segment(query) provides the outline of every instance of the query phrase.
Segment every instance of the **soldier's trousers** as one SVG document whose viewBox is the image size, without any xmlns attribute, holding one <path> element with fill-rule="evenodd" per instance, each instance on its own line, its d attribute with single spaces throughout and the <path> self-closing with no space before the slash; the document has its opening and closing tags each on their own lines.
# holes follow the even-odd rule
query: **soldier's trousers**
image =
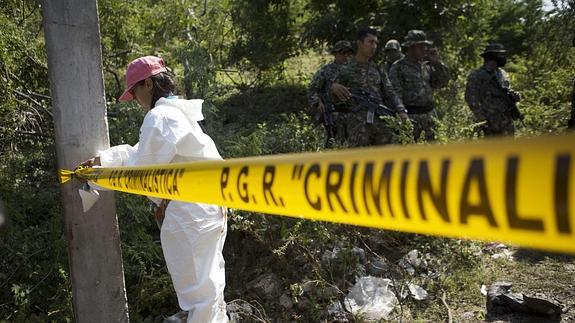
<svg viewBox="0 0 575 323">
<path fill-rule="evenodd" d="M 487 136 L 514 135 L 515 131 L 515 127 L 513 121 L 509 115 L 503 112 L 491 112 L 486 119 L 487 124 L 483 127 L 484 135 Z"/>
<path fill-rule="evenodd" d="M 356 113 L 349 113 L 345 114 L 346 118 L 346 141 L 348 146 L 353 147 L 359 147 L 392 144 L 394 141 L 394 133 L 392 125 L 389 123 L 394 122 L 394 118 L 375 117 L 373 124 L 367 124 L 367 111 L 360 111 Z"/>
<path fill-rule="evenodd" d="M 416 141 L 420 140 L 422 138 L 428 141 L 434 141 L 436 137 L 436 126 L 437 128 L 436 119 L 436 113 L 435 109 L 429 112 L 418 114 L 409 114 L 409 119 L 412 121 L 414 129 L 413 134 Z"/>
<path fill-rule="evenodd" d="M 326 127 L 326 141 L 325 148 L 332 148 L 337 147 L 343 145 L 346 139 L 346 124 L 347 114 L 339 112 L 333 112 L 331 116 L 333 123 L 331 126 L 334 128 L 332 129 L 333 133 L 330 134 L 330 132 Z M 331 135 L 336 135 L 332 138 Z"/>
</svg>

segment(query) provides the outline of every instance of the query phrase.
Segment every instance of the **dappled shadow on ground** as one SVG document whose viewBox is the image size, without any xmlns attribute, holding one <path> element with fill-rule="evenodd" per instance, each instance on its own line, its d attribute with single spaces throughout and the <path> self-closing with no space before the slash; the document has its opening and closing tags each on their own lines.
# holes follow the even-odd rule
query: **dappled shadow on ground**
<svg viewBox="0 0 575 323">
<path fill-rule="evenodd" d="M 252 295 L 246 295 L 246 287 L 250 281 L 265 273 L 274 272 L 280 272 L 289 266 L 282 257 L 278 257 L 272 253 L 272 246 L 263 243 L 253 235 L 246 231 L 230 229 L 227 237 L 223 252 L 226 263 L 226 299 L 241 298 L 245 298 Z"/>
</svg>

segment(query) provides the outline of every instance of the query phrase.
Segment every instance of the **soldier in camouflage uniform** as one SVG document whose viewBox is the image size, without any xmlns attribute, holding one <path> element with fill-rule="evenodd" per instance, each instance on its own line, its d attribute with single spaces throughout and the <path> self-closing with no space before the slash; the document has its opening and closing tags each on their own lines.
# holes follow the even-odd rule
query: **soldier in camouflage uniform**
<svg viewBox="0 0 575 323">
<path fill-rule="evenodd" d="M 570 118 L 568 122 L 568 128 L 573 129 L 575 129 L 575 78 L 573 81 L 573 85 L 571 101 L 571 111 Z M 575 36 L 573 39 L 573 43 L 572 44 L 574 48 L 575 46 Z"/>
<path fill-rule="evenodd" d="M 381 72 L 375 63 L 370 60 L 376 52 L 378 42 L 376 30 L 369 28 L 363 28 L 358 31 L 357 38 L 357 51 L 355 56 L 343 66 L 332 87 L 332 91 L 340 101 L 345 102 L 351 107 L 346 115 L 346 132 L 347 144 L 353 147 L 388 144 L 393 142 L 393 127 L 389 123 L 398 121 L 394 118 L 378 116 L 371 118 L 366 108 L 353 107 L 358 103 L 350 101 L 353 92 L 364 92 L 380 104 L 388 102 L 394 110 L 403 118 L 407 118 L 403 104 L 394 92 L 386 74 Z"/>
<path fill-rule="evenodd" d="M 406 56 L 393 64 L 390 70 L 389 76 L 394 89 L 405 105 L 410 119 L 414 125 L 414 139 L 419 139 L 422 134 L 427 141 L 431 141 L 435 139 L 436 117 L 433 89 L 441 88 L 447 84 L 449 80 L 449 71 L 445 64 L 440 61 L 437 49 L 428 47 L 434 44 L 426 38 L 426 34 L 420 30 L 411 30 L 408 33 L 402 46 L 406 49 Z"/>
<path fill-rule="evenodd" d="M 350 41 L 338 41 L 329 52 L 334 56 L 334 61 L 321 67 L 314 75 L 308 89 L 307 96 L 310 107 L 317 113 L 316 119 L 320 119 L 326 117 L 325 112 L 327 102 L 322 102 L 330 96 L 330 87 L 339 72 L 341 67 L 353 54 L 353 49 Z M 344 128 L 344 122 L 338 112 L 333 111 L 329 112 L 333 125 L 334 129 L 328 129 L 326 126 L 326 147 L 331 147 L 335 136 L 339 138 L 343 136 Z"/>
<path fill-rule="evenodd" d="M 391 67 L 393 63 L 401 59 L 405 56 L 401 51 L 401 46 L 399 42 L 394 39 L 390 39 L 386 44 L 384 48 L 385 58 L 385 63 L 381 65 L 383 70 L 388 76 Z"/>
<path fill-rule="evenodd" d="M 507 135 L 514 135 L 515 130 L 514 123 L 509 110 L 509 100 L 512 99 L 517 103 L 520 99 L 520 95 L 516 92 L 511 90 L 508 75 L 502 68 L 506 63 L 506 51 L 502 45 L 497 43 L 492 43 L 487 46 L 481 55 L 484 59 L 484 65 L 480 68 L 470 73 L 467 80 L 465 95 L 465 99 L 473 113 L 476 122 L 486 122 L 481 128 L 486 136 Z"/>
</svg>

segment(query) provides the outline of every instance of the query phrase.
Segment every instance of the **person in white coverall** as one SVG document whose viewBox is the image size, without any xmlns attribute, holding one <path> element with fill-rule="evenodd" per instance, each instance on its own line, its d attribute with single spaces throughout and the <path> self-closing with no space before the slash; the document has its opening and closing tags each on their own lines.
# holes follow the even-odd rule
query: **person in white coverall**
<svg viewBox="0 0 575 323">
<path fill-rule="evenodd" d="M 202 100 L 184 100 L 174 96 L 175 85 L 167 71 L 161 58 L 149 56 L 136 59 L 129 64 L 126 74 L 126 89 L 119 101 L 130 101 L 135 99 L 143 109 L 147 112 L 140 130 L 139 141 L 135 146 L 125 145 L 115 146 L 100 152 L 98 156 L 88 162 L 105 167 L 150 165 L 205 160 L 220 160 L 221 157 L 212 139 L 203 132 L 198 122 L 203 119 L 202 110 Z M 188 312 L 188 323 L 228 322 L 223 294 L 225 285 L 225 264 L 222 252 L 227 231 L 225 208 L 207 204 L 170 201 L 165 211 L 165 217 L 161 226 L 161 244 L 166 262 L 181 309 Z M 156 204 L 160 205 L 160 200 L 151 198 Z"/>
</svg>

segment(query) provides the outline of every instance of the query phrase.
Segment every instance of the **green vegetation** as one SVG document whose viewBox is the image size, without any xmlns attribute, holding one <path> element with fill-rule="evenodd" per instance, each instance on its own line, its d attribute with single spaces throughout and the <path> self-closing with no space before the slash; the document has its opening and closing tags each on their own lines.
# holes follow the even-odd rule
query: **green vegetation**
<svg viewBox="0 0 575 323">
<path fill-rule="evenodd" d="M 305 97 L 306 86 L 317 67 L 331 59 L 323 52 L 334 40 L 353 39 L 357 25 L 379 26 L 383 42 L 392 37 L 401 40 L 409 29 L 423 28 L 439 47 L 443 59 L 453 70 L 452 82 L 436 94 L 441 124 L 439 134 L 440 143 L 475 139 L 474 123 L 462 97 L 467 73 L 481 64 L 479 54 L 487 41 L 500 41 L 510 49 L 509 71 L 515 89 L 523 94 L 520 107 L 526 116 L 524 125 L 518 125 L 518 137 L 564 132 L 569 114 L 571 84 L 575 67 L 575 49 L 570 48 L 575 26 L 575 4 L 571 1 L 555 1 L 555 10 L 544 11 L 540 0 L 462 1 L 384 0 L 308 0 L 206 1 L 193 0 L 139 1 L 103 0 L 98 1 L 111 143 L 136 143 L 143 112 L 133 104 L 119 104 L 116 100 L 123 90 L 123 72 L 129 60 L 148 53 L 162 56 L 178 77 L 181 93 L 190 98 L 205 98 L 206 130 L 214 139 L 225 158 L 304 151 L 320 151 L 323 146 L 323 130 L 312 124 Z M 575 262 L 572 258 L 519 251 L 516 261 L 495 260 L 483 252 L 484 243 L 447 239 L 318 223 L 237 211 L 232 213 L 226 249 L 228 283 L 226 299 L 238 304 L 251 304 L 252 312 L 243 316 L 245 320 L 314 322 L 324 319 L 326 307 L 349 291 L 360 262 L 352 247 L 362 247 L 370 258 L 379 255 L 390 261 L 389 277 L 399 289 L 410 280 L 425 288 L 431 297 L 422 302 L 406 298 L 393 313 L 395 321 L 447 321 L 447 308 L 440 299 L 443 295 L 456 321 L 465 321 L 463 314 L 471 311 L 471 322 L 485 317 L 484 297 L 479 292 L 480 285 L 508 279 L 522 292 L 546 292 L 564 302 L 573 319 Z M 9 217 L 0 231 L 0 322 L 72 321 L 72 301 L 54 143 L 54 135 L 40 7 L 35 0 L 3 0 L 0 13 L 0 197 Z M 133 322 L 156 322 L 177 311 L 177 304 L 162 255 L 157 229 L 143 198 L 116 193 L 130 315 Z M 247 287 L 256 278 L 271 271 L 279 277 L 281 292 L 293 303 L 291 308 L 281 307 L 278 296 L 270 300 Z M 397 263 L 412 248 L 429 255 L 429 266 L 437 275 L 409 276 Z M 336 247 L 344 251 L 340 262 L 324 262 L 321 256 Z"/>
</svg>

